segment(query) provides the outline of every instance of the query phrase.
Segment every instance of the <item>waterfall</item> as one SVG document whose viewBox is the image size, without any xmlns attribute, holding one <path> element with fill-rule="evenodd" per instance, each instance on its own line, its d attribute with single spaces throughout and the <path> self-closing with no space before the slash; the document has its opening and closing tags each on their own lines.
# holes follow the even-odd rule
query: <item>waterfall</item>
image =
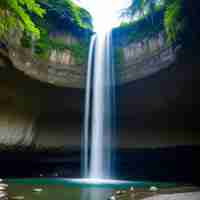
<svg viewBox="0 0 200 200">
<path fill-rule="evenodd" d="M 107 179 L 111 178 L 111 169 L 113 159 L 112 155 L 114 144 L 114 138 L 113 136 L 115 132 L 114 119 L 113 115 L 115 112 L 115 81 L 114 68 L 112 58 L 112 41 L 111 32 L 101 32 L 92 37 L 91 41 L 89 54 L 88 61 L 87 80 L 86 87 L 85 108 L 84 129 L 84 138 L 83 142 L 84 148 L 84 178 L 99 179 Z"/>
</svg>

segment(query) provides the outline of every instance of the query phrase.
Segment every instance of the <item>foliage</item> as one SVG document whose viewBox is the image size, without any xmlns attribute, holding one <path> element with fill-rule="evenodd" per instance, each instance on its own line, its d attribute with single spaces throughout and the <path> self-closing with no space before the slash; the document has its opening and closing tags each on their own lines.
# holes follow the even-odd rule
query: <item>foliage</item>
<svg viewBox="0 0 200 200">
<path fill-rule="evenodd" d="M 143 19 L 141 18 L 148 19 L 146 20 L 151 19 L 152 25 L 155 25 L 153 15 L 160 10 L 164 10 L 163 22 L 164 26 L 163 28 L 165 29 L 168 38 L 169 39 L 167 40 L 172 42 L 177 40 L 179 35 L 183 30 L 185 25 L 185 18 L 183 17 L 182 10 L 182 4 L 183 4 L 182 0 L 133 0 L 131 6 L 122 14 L 129 16 L 129 17 L 133 17 L 139 14 L 139 17 L 137 17 L 137 21 Z"/>
<path fill-rule="evenodd" d="M 154 12 L 159 10 L 162 9 L 163 5 L 162 1 L 164 0 L 132 0 L 132 2 L 130 6 L 122 12 L 122 16 L 127 16 L 131 18 L 137 16 L 137 17 L 135 18 L 140 19 L 148 15 L 150 15 Z"/>
<path fill-rule="evenodd" d="M 168 38 L 168 40 L 172 41 L 176 41 L 180 32 L 182 32 L 184 28 L 185 20 L 183 16 L 182 15 L 181 0 L 169 0 L 167 4 L 164 18 L 164 22 L 165 28 Z"/>
<path fill-rule="evenodd" d="M 4 36 L 9 33 L 11 29 L 14 30 L 19 28 L 30 34 L 36 38 L 39 38 L 40 34 L 40 32 L 32 20 L 30 16 L 30 13 L 40 17 L 43 17 L 45 13 L 44 9 L 41 8 L 40 5 L 37 0 L 1 0 L 0 3 L 0 19 L 1 17 L 0 26 L 0 36 Z"/>
<path fill-rule="evenodd" d="M 153 25 L 151 20 L 146 20 L 149 18 L 145 17 L 141 18 L 137 21 L 133 21 L 132 23 L 122 23 L 119 28 L 114 29 L 113 33 L 114 33 L 114 38 L 116 38 L 119 36 L 115 35 L 115 33 L 118 34 L 123 37 L 123 34 L 126 41 L 125 43 L 130 43 L 135 42 L 141 40 L 145 38 L 151 37 L 164 29 L 163 22 L 163 10 L 158 10 L 160 11 L 155 12 L 152 16 L 154 23 Z"/>
<path fill-rule="evenodd" d="M 70 0 L 40 0 L 41 2 L 41 6 L 45 8 L 47 11 L 47 15 L 45 20 L 46 24 L 50 25 L 53 29 L 58 28 L 56 27 L 68 29 L 67 28 L 73 29 L 72 28 L 74 27 L 71 26 L 75 25 L 77 30 L 77 28 L 86 29 L 92 29 L 91 17 L 89 13 L 75 4 Z M 44 20 L 39 20 L 42 21 Z M 49 28 L 51 27 L 46 27 Z"/>
<path fill-rule="evenodd" d="M 87 58 L 88 44 L 83 33 L 86 29 L 91 30 L 92 28 L 91 21 L 91 17 L 89 13 L 83 9 L 77 6 L 70 0 L 40 0 L 41 7 L 46 10 L 46 14 L 44 18 L 40 18 L 36 16 L 33 17 L 34 22 L 36 23 L 40 30 L 41 35 L 40 39 L 33 42 L 31 38 L 28 34 L 25 34 L 21 40 L 23 47 L 30 48 L 34 47 L 34 53 L 37 58 L 48 59 L 50 50 L 55 49 L 59 51 L 63 51 L 66 49 L 70 50 L 77 64 L 85 62 Z M 72 44 L 68 44 L 64 41 L 58 37 L 52 37 L 48 36 L 52 33 L 57 33 L 66 36 L 69 34 L 77 36 L 78 33 L 82 34 L 81 38 L 85 38 L 80 40 L 80 41 Z"/>
<path fill-rule="evenodd" d="M 67 49 L 68 50 L 72 53 L 72 55 L 75 59 L 76 64 L 82 64 L 87 60 L 88 48 L 88 44 L 80 41 L 72 44 L 70 45 L 63 42 L 62 40 L 54 38 L 50 38 L 47 31 L 45 29 L 41 29 L 40 32 L 41 32 L 41 36 L 40 39 L 34 42 L 35 43 L 34 46 L 35 52 L 34 52 L 37 58 L 46 59 L 48 59 L 49 55 L 49 52 L 52 50 L 57 50 L 61 52 Z M 21 41 L 23 47 L 28 48 L 32 48 L 33 44 L 29 35 L 24 35 Z"/>
</svg>

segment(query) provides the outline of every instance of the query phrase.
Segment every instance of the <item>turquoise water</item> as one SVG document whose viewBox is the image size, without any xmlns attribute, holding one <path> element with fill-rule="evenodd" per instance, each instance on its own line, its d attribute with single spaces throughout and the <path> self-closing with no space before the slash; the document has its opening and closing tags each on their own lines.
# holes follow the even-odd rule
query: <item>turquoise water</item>
<svg viewBox="0 0 200 200">
<path fill-rule="evenodd" d="M 108 199 L 112 195 L 113 191 L 121 189 L 127 189 L 132 186 L 135 188 L 148 188 L 151 186 L 156 186 L 160 188 L 165 188 L 174 187 L 177 185 L 172 183 L 148 182 L 149 181 L 141 182 L 133 182 L 135 181 L 122 182 L 100 183 L 95 184 L 93 183 L 83 183 L 76 179 L 49 179 L 41 178 L 39 179 L 8 179 L 4 182 L 8 184 L 8 195 L 10 198 L 22 196 L 24 199 L 33 200 L 91 200 L 95 198 L 95 200 L 101 200 Z M 40 192 L 34 192 L 34 189 L 38 189 L 38 188 L 43 190 Z"/>
</svg>

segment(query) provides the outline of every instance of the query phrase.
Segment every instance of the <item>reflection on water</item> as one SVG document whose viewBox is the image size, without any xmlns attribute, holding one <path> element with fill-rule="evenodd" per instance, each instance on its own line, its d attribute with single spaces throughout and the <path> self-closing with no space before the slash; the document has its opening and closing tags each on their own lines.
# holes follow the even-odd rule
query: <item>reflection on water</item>
<svg viewBox="0 0 200 200">
<path fill-rule="evenodd" d="M 83 189 L 81 192 L 81 200 L 104 200 L 109 198 L 110 195 L 111 197 L 112 191 L 110 190 L 96 188 L 92 188 L 94 189 Z"/>
</svg>

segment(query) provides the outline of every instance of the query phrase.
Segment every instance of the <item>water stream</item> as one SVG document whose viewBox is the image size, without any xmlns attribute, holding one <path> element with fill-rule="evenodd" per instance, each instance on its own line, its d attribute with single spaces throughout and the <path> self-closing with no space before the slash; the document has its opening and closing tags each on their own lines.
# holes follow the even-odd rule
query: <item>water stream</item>
<svg viewBox="0 0 200 200">
<path fill-rule="evenodd" d="M 114 169 L 111 170 L 113 160 L 112 151 L 114 144 L 115 120 L 113 116 L 115 112 L 115 75 L 113 63 L 112 58 L 112 41 L 111 32 L 107 31 L 109 32 L 99 33 L 92 37 L 91 42 L 89 54 L 87 77 L 86 95 L 85 104 L 84 134 L 84 178 L 99 179 L 107 179 L 111 178 L 111 173 Z"/>
<path fill-rule="evenodd" d="M 88 59 L 87 77 L 86 86 L 85 105 L 84 126 L 84 130 L 82 143 L 83 149 L 83 159 L 82 163 L 83 169 L 83 178 L 88 179 L 93 182 L 96 181 L 108 179 L 113 179 L 114 165 L 115 156 L 113 154 L 115 146 L 115 106 L 115 72 L 113 63 L 112 32 L 112 28 L 118 26 L 121 20 L 119 17 L 119 10 L 126 8 L 130 5 L 131 1 L 132 0 L 73 0 L 82 7 L 89 11 L 93 19 L 93 26 L 96 33 L 91 39 L 91 41 Z"/>
</svg>

